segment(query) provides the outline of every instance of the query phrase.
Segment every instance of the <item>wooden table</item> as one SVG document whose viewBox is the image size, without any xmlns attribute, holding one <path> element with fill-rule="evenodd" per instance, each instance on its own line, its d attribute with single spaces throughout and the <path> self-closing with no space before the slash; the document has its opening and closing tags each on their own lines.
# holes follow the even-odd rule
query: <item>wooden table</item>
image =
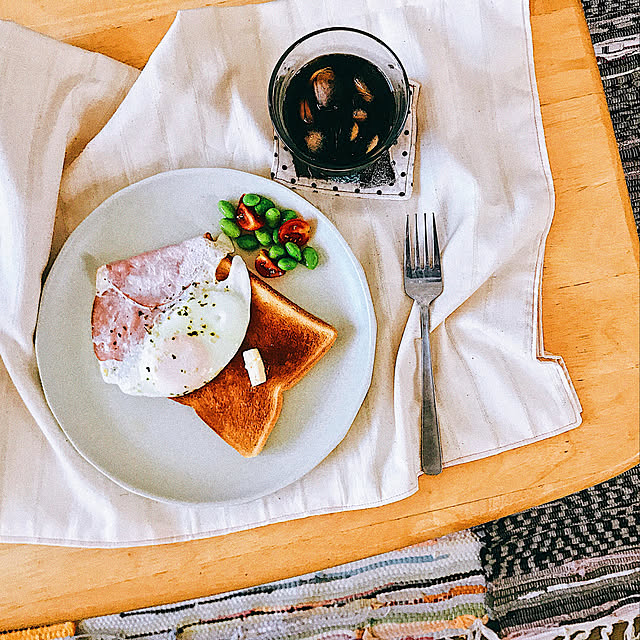
<svg viewBox="0 0 640 640">
<path fill-rule="evenodd" d="M 483 460 L 447 469 L 437 478 L 421 478 L 419 493 L 405 500 L 380 508 L 308 518 L 201 541 L 130 549 L 94 550 L 26 545 L 0 545 L 0 630 L 91 616 L 211 594 L 295 575 L 397 548 L 528 508 L 598 483 L 630 468 L 639 461 L 638 404 L 638 344 L 637 237 L 613 132 L 589 36 L 579 0 L 531 0 L 536 69 L 546 138 L 558 203 L 547 245 L 543 283 L 543 306 L 546 349 L 564 356 L 584 409 L 582 426 L 565 434 Z M 50 0 L 0 0 L 0 18 L 8 18 L 54 37 L 141 67 L 170 25 L 176 10 L 212 3 L 205 0 Z"/>
</svg>

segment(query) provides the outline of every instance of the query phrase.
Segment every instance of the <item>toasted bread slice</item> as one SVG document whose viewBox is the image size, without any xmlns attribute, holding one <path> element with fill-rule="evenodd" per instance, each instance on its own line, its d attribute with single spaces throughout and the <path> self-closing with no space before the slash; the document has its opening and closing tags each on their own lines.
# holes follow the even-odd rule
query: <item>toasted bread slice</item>
<svg viewBox="0 0 640 640">
<path fill-rule="evenodd" d="M 247 458 L 255 456 L 262 450 L 281 412 L 284 391 L 297 383 L 323 356 L 333 344 L 338 332 L 330 325 L 302 309 L 270 287 L 259 278 L 251 274 L 252 301 L 250 323 L 244 340 L 239 350 L 226 367 L 210 382 L 194 392 L 171 399 L 194 408 L 199 417 L 226 442 Z M 252 388 L 242 353 L 252 348 L 258 348 L 264 363 L 267 381 Z M 226 277 L 230 262 L 225 259 L 218 269 L 218 278 Z"/>
</svg>

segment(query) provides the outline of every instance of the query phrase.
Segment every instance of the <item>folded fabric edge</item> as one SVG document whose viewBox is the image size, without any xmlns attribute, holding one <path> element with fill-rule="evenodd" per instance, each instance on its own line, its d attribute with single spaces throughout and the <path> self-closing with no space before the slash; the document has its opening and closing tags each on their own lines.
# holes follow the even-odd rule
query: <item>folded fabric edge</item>
<svg viewBox="0 0 640 640">
<path fill-rule="evenodd" d="M 147 546 L 161 544 L 167 544 L 212 538 L 228 534 L 283 522 L 298 520 L 308 517 L 359 510 L 383 506 L 397 502 L 409 497 L 418 491 L 418 476 L 415 482 L 407 491 L 396 494 L 374 502 L 360 503 L 344 507 L 340 506 L 301 512 L 291 515 L 290 514 L 268 519 L 259 523 L 254 523 L 194 534 L 186 534 L 179 536 L 156 537 L 149 539 L 118 541 L 73 540 L 68 538 L 51 538 L 36 536 L 13 536 L 0 533 L 0 544 L 39 544 L 49 546 L 57 546 L 104 549 Z M 208 505 L 188 505 L 194 508 L 206 508 Z"/>
<path fill-rule="evenodd" d="M 452 459 L 443 463 L 443 467 L 447 467 L 474 461 L 524 446 L 538 442 L 541 440 L 560 435 L 577 427 L 582 423 L 582 417 L 578 416 L 576 422 L 570 423 L 555 430 L 543 433 L 545 435 L 522 440 L 511 444 L 486 450 L 477 454 Z"/>
<path fill-rule="evenodd" d="M 538 91 L 533 53 L 533 40 L 531 28 L 531 20 L 529 3 L 523 1 L 522 5 L 524 29 L 526 40 L 527 64 L 531 89 L 532 111 L 537 137 L 540 161 L 544 176 L 548 194 L 546 225 L 544 230 L 540 237 L 538 246 L 533 294 L 533 311 L 537 321 L 533 323 L 534 333 L 532 344 L 532 352 L 539 361 L 551 361 L 560 367 L 562 374 L 562 382 L 570 401 L 578 415 L 574 427 L 580 426 L 581 422 L 582 407 L 565 363 L 562 357 L 545 352 L 544 345 L 542 307 L 540 303 L 542 290 L 542 276 L 546 242 L 555 213 L 555 192 L 544 132 L 539 95 Z"/>
</svg>

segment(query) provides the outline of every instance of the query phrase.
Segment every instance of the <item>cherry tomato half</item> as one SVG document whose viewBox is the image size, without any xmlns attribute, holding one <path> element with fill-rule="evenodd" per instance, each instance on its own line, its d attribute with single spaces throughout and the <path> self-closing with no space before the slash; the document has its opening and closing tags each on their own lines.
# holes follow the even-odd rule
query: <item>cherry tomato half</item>
<svg viewBox="0 0 640 640">
<path fill-rule="evenodd" d="M 253 207 L 249 207 L 243 203 L 241 199 L 236 210 L 236 223 L 243 229 L 249 231 L 254 231 L 263 227 L 264 225 L 264 220 L 256 214 Z"/>
<path fill-rule="evenodd" d="M 256 258 L 255 263 L 256 271 L 262 276 L 266 278 L 272 278 L 284 275 L 286 271 L 279 268 L 276 263 L 273 262 L 265 249 L 262 249 Z"/>
<path fill-rule="evenodd" d="M 288 220 L 282 224 L 278 232 L 278 237 L 281 244 L 285 244 L 287 242 L 292 242 L 301 247 L 308 242 L 310 235 L 310 225 L 307 221 L 297 218 Z"/>
</svg>

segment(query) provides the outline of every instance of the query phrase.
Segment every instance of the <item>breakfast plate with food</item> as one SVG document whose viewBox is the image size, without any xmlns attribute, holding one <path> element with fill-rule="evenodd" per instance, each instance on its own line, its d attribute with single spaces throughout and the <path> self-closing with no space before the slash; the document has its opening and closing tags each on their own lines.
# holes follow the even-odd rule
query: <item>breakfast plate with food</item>
<svg viewBox="0 0 640 640">
<path fill-rule="evenodd" d="M 112 195 L 84 220 L 70 236 L 55 261 L 43 289 L 36 333 L 36 356 L 46 399 L 66 436 L 82 456 L 112 480 L 131 491 L 159 500 L 195 504 L 238 503 L 266 495 L 295 481 L 320 463 L 345 437 L 367 393 L 372 374 L 376 334 L 375 316 L 364 272 L 336 227 L 319 211 L 295 192 L 264 178 L 229 169 L 199 168 L 160 173 Z"/>
</svg>

